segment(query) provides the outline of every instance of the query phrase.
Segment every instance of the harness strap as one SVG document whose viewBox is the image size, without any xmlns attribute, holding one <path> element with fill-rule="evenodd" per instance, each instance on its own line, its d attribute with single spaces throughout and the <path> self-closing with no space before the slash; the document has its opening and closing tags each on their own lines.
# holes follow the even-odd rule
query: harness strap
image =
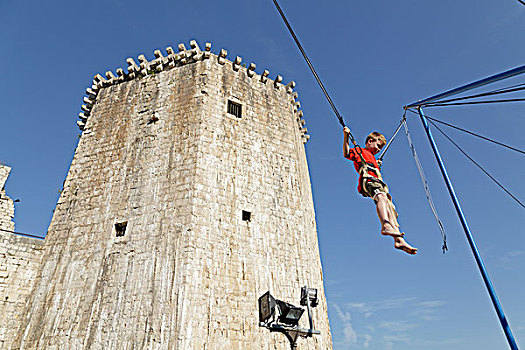
<svg viewBox="0 0 525 350">
<path fill-rule="evenodd" d="M 381 174 L 379 169 L 374 166 L 373 164 L 366 162 L 359 167 L 359 173 L 362 178 L 367 178 L 378 179 L 384 184 Z M 371 171 L 377 175 L 376 177 L 373 176 L 368 173 L 368 171 Z"/>
</svg>

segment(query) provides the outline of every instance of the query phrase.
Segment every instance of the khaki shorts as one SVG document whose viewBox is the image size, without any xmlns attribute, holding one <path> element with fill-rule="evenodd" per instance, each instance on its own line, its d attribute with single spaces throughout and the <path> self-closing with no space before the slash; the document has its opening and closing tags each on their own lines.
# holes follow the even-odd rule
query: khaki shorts
<svg viewBox="0 0 525 350">
<path fill-rule="evenodd" d="M 391 224 L 396 227 L 400 227 L 397 221 L 398 214 L 394 205 L 392 201 L 392 198 L 388 190 L 388 186 L 382 181 L 378 179 L 374 178 L 367 178 L 363 179 L 362 188 L 364 193 L 362 193 L 363 196 L 372 198 L 376 203 L 376 196 L 381 193 L 387 194 L 388 202 L 388 206 L 393 215 L 393 221 Z"/>
<path fill-rule="evenodd" d="M 372 178 L 367 178 L 363 179 L 362 187 L 364 193 L 362 193 L 365 197 L 369 197 L 373 199 L 380 193 L 384 193 L 384 194 L 388 195 L 388 188 L 386 184 L 380 180 L 375 178 L 371 179 Z"/>
</svg>

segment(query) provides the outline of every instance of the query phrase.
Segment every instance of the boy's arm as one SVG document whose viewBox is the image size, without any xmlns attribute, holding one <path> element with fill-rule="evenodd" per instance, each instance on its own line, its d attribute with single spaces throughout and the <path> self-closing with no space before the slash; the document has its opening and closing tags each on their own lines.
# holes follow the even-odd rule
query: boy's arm
<svg viewBox="0 0 525 350">
<path fill-rule="evenodd" d="M 351 149 L 349 143 L 349 138 L 350 130 L 348 127 L 344 127 L 343 130 L 344 135 L 343 148 L 343 156 L 348 159 L 353 160 L 354 156 L 353 152 L 351 152 Z"/>
</svg>

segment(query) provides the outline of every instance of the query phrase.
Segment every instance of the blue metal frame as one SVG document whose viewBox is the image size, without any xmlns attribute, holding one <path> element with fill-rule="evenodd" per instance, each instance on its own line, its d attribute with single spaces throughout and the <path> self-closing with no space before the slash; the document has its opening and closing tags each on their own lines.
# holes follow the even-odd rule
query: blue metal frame
<svg viewBox="0 0 525 350">
<path fill-rule="evenodd" d="M 512 77 L 518 75 L 525 73 L 525 65 L 512 69 L 502 73 L 497 74 L 457 88 L 450 90 L 410 104 L 405 106 L 405 109 L 409 108 L 422 106 L 422 105 L 454 95 L 470 90 L 489 84 Z"/>
<path fill-rule="evenodd" d="M 478 266 L 503 329 L 510 347 L 513 350 L 519 350 L 504 313 L 501 305 L 496 295 L 494 288 L 483 263 L 465 218 L 444 164 L 434 140 L 427 121 L 422 109 L 423 105 L 454 95 L 486 85 L 521 74 L 525 73 L 525 65 L 488 77 L 436 95 L 430 97 L 407 105 L 403 108 L 407 109 L 417 107 L 422 122 L 442 174 L 452 200 L 466 235 L 468 241 Z"/>
<path fill-rule="evenodd" d="M 421 107 L 419 107 L 418 110 L 419 114 L 432 148 L 442 174 L 460 220 L 471 249 L 474 255 L 477 264 L 479 268 L 493 304 L 508 341 L 509 345 L 512 350 L 518 350 L 518 347 L 499 301 L 480 255 L 473 238 L 459 202 L 438 149 L 435 143 L 426 118 Z"/>
</svg>

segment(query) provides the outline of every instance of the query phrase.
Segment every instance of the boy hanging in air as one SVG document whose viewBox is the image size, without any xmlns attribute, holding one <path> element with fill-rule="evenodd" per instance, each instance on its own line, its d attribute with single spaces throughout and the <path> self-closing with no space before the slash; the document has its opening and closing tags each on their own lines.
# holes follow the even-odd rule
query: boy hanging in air
<svg viewBox="0 0 525 350">
<path fill-rule="evenodd" d="M 372 132 L 366 139 L 365 143 L 365 148 L 350 148 L 349 141 L 350 128 L 344 126 L 343 130 L 344 134 L 343 153 L 344 157 L 354 162 L 355 169 L 360 174 L 358 186 L 358 192 L 365 197 L 369 197 L 373 199 L 376 205 L 377 212 L 381 225 L 381 234 L 385 235 L 392 236 L 394 240 L 394 247 L 407 253 L 412 255 L 416 254 L 418 249 L 411 246 L 403 239 L 404 233 L 399 231 L 399 225 L 397 221 L 397 213 L 391 199 L 387 186 L 382 180 L 380 169 L 374 155 L 378 153 L 382 147 L 386 144 L 386 140 L 384 136 L 377 132 Z"/>
</svg>

